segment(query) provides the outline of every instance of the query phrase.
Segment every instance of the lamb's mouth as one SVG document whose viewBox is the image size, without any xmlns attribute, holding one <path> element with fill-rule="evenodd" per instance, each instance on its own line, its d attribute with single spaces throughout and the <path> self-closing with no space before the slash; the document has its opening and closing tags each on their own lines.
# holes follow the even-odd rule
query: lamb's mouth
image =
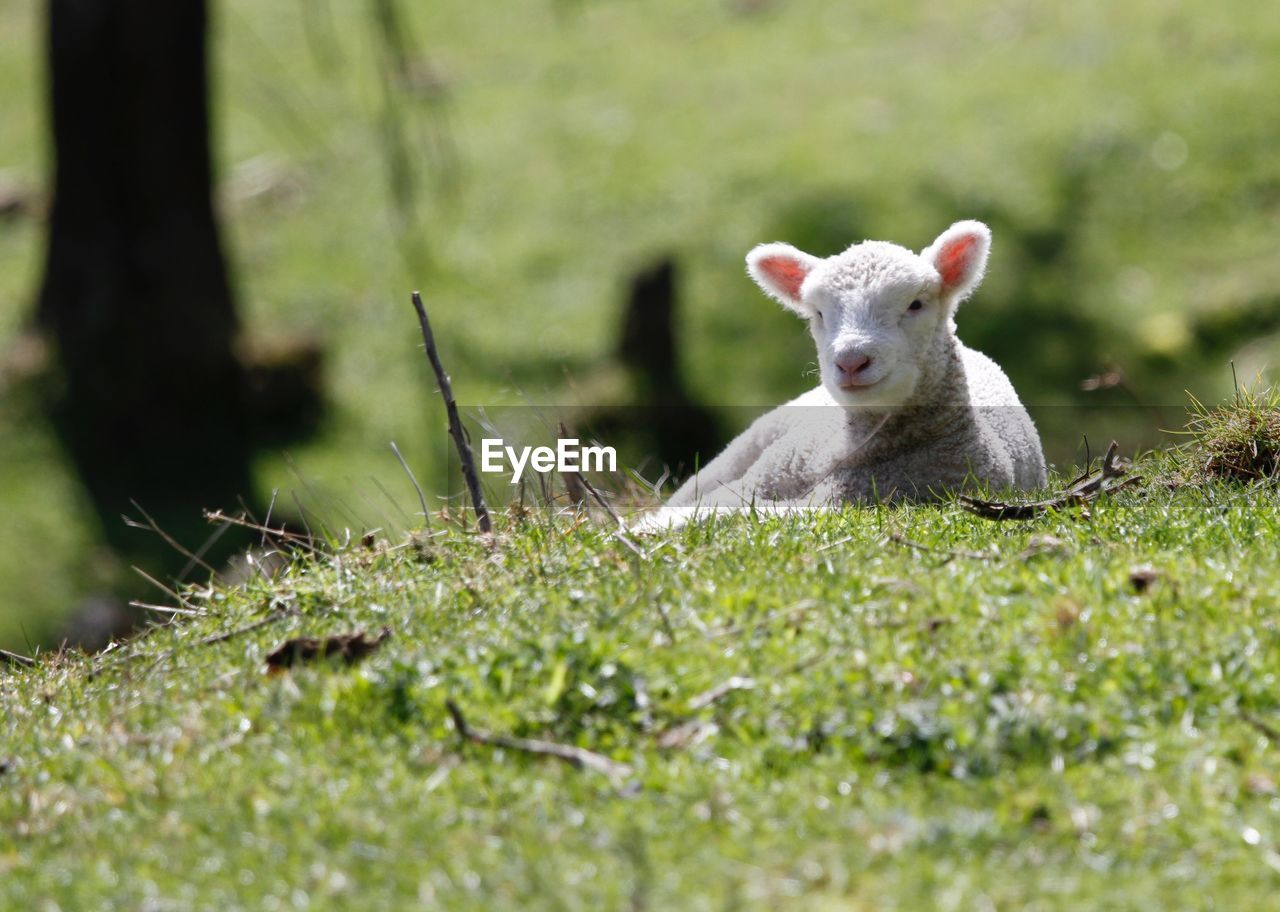
<svg viewBox="0 0 1280 912">
<path fill-rule="evenodd" d="M 847 381 L 838 383 L 839 388 L 844 391 L 852 393 L 857 393 L 871 389 L 879 385 L 885 378 L 883 376 L 870 381 L 858 382 L 851 382 Z"/>
</svg>

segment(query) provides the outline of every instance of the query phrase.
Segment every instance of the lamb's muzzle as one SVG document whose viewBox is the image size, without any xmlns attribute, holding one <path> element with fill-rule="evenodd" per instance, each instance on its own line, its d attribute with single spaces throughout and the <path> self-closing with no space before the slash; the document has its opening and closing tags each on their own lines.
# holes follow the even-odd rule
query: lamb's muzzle
<svg viewBox="0 0 1280 912">
<path fill-rule="evenodd" d="M 869 370 L 872 360 L 870 356 L 860 353 L 848 353 L 835 358 L 835 364 L 841 374 L 839 384 L 842 388 L 849 389 L 869 386 L 878 381 L 880 377 L 872 374 Z"/>
</svg>

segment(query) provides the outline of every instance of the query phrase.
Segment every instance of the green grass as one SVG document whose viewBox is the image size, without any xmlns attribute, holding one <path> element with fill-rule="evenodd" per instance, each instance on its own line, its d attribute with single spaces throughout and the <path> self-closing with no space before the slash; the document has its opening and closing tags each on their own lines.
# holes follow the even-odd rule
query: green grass
<svg viewBox="0 0 1280 912">
<path fill-rule="evenodd" d="M 1280 388 L 1240 388 L 1228 402 L 1211 409 L 1193 398 L 1186 434 L 1190 436 L 1198 456 L 1189 462 L 1184 473 L 1189 479 L 1226 478 L 1242 481 L 1254 481 L 1275 476 L 1280 469 Z"/>
<path fill-rule="evenodd" d="M 1280 494 L 1273 483 L 1167 486 L 1168 456 L 1141 464 L 1149 483 L 1097 501 L 1087 517 L 1074 510 L 1023 523 L 988 523 L 949 505 L 859 508 L 812 518 L 717 521 L 645 541 L 641 558 L 593 522 L 503 517 L 496 547 L 439 522 L 412 542 L 295 561 L 279 579 L 192 597 L 209 614 L 163 627 L 100 657 L 57 656 L 0 678 L 0 904 L 7 908 L 135 908 L 918 909 L 1261 908 L 1280 883 L 1280 679 Z M 321 665 L 268 677 L 263 657 L 287 637 L 392 627 L 384 648 L 355 668 Z M 460 743 L 443 705 L 454 699 L 475 728 L 581 746 L 633 768 L 621 781 L 510 750 Z M 658 747 L 661 732 L 693 720 L 693 737 L 676 750 Z M 696 698 L 737 676 L 752 681 L 698 710 Z M 1152 567 L 1156 582 L 1140 593 L 1129 579 L 1135 568 Z M 276 621 L 217 643 L 209 639 L 272 616 Z M 891 531 L 933 551 L 895 544 Z"/>
<path fill-rule="evenodd" d="M 1078 511 L 1018 524 L 987 524 L 951 506 L 852 510 L 811 519 L 717 522 L 647 542 L 644 560 L 590 522 L 504 519 L 497 549 L 440 525 L 416 545 L 298 560 L 282 578 L 192 598 L 207 611 L 96 658 L 48 657 L 34 670 L 0 669 L 0 908 L 769 908 L 1261 908 L 1280 886 L 1279 496 L 1273 482 L 1151 483 Z M 331 411 L 320 435 L 290 453 L 262 453 L 259 490 L 299 488 L 311 511 L 398 529 L 415 498 L 386 447 L 393 438 L 437 490 L 448 442 L 423 366 L 407 291 L 422 287 L 459 396 L 482 405 L 576 400 L 611 352 L 625 275 L 668 250 L 680 254 L 684 369 L 697 396 L 715 404 L 774 404 L 810 384 L 812 355 L 802 328 L 757 294 L 742 274 L 741 255 L 759 240 L 788 239 L 821 254 L 862 236 L 922 246 L 954 218 L 987 217 L 997 231 L 989 278 L 960 316 L 962 336 L 999 356 L 1061 454 L 1084 431 L 1100 448 L 1099 415 L 1061 419 L 1081 377 L 1116 362 L 1143 403 L 1218 402 L 1230 388 L 1229 358 L 1246 378 L 1274 363 L 1280 168 L 1280 16 L 1243 0 L 1176 9 L 1157 2 L 931 4 L 592 2 L 404 4 L 422 55 L 443 78 L 444 105 L 397 88 L 420 194 L 413 214 L 388 196 L 382 94 L 367 3 L 268 4 L 223 0 L 214 4 L 219 196 L 246 323 L 263 336 L 316 332 L 328 341 Z M 127 570 L 95 545 L 98 533 L 42 411 L 44 388 L 0 374 L 0 648 L 50 640 L 79 595 L 113 587 Z M 45 174 L 38 4 L 0 4 L 0 172 L 37 188 Z M 0 351 L 17 336 L 39 280 L 42 224 L 29 217 L 0 223 Z M 264 655 L 287 638 L 386 626 L 395 636 L 363 665 L 264 675 Z M 579 745 L 632 767 L 622 783 L 509 750 L 460 743 L 443 706 L 448 698 L 488 731 Z M 443 128 L 457 145 L 457 172 L 427 150 Z M 696 710 L 696 698 L 736 677 L 755 682 Z M 689 744 L 663 750 L 660 734 L 690 721 Z M 335 18 L 308 33 L 302 14 L 327 5 Z M 1129 574 L 1153 567 L 1156 583 L 1139 594 Z M 1214 419 L 1226 446 L 1238 444 L 1240 425 Z M 1138 427 L 1115 430 L 1128 451 Z M 269 616 L 271 624 L 213 642 Z"/>
<path fill-rule="evenodd" d="M 742 254 L 756 242 L 784 237 L 824 254 L 857 237 L 885 237 L 920 248 L 955 218 L 981 215 L 997 228 L 987 284 L 960 315 L 961 334 L 1004 362 L 1066 462 L 1080 433 L 1106 440 L 1091 416 L 1060 412 L 1082 377 L 1119 362 L 1146 403 L 1183 402 L 1183 387 L 1212 402 L 1229 390 L 1228 358 L 1250 377 L 1276 355 L 1274 230 L 1279 207 L 1280 18 L 1243 1 L 1177 10 L 1151 0 L 1118 5 L 989 2 L 965 6 L 801 0 L 785 3 L 584 2 L 402 4 L 420 56 L 441 78 L 443 101 L 395 88 L 389 97 L 404 121 L 418 204 L 412 214 L 388 194 L 383 92 L 369 3 L 273 4 L 220 0 L 213 5 L 219 199 L 245 322 L 258 335 L 318 334 L 329 343 L 330 414 L 319 435 L 289 452 L 264 451 L 255 470 L 260 494 L 299 487 L 296 473 L 343 500 L 361 501 L 373 478 L 412 499 L 387 445 L 394 438 L 432 488 L 439 490 L 447 438 L 421 362 L 407 291 L 422 287 L 460 397 L 474 405 L 576 401 L 611 353 L 626 275 L 666 251 L 680 255 L 682 362 L 696 396 L 713 404 L 775 404 L 811 384 L 813 354 L 803 327 L 758 294 L 743 275 Z M 97 533 L 35 397 L 0 387 L 0 645 L 49 640 L 78 594 L 121 578 L 91 553 Z M 39 4 L 8 3 L 0 11 L 0 169 L 37 188 L 46 173 Z M 41 223 L 25 218 L 0 224 L 0 352 L 30 310 L 41 262 Z M 443 133 L 457 146 L 456 171 L 434 149 Z"/>
</svg>

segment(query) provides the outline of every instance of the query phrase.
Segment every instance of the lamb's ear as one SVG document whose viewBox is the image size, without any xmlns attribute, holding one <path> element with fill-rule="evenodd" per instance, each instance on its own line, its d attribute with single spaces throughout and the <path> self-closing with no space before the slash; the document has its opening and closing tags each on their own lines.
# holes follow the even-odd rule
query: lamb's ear
<svg viewBox="0 0 1280 912">
<path fill-rule="evenodd" d="M 956 301 L 962 300 L 977 287 L 983 276 L 990 248 L 991 236 L 989 228 L 981 222 L 969 220 L 955 223 L 938 237 L 921 255 L 937 269 L 942 281 L 942 293 Z"/>
<path fill-rule="evenodd" d="M 761 289 L 788 308 L 804 316 L 810 316 L 810 312 L 801 302 L 801 289 L 805 279 L 822 260 L 781 242 L 760 245 L 751 250 L 746 259 L 748 272 Z"/>
</svg>

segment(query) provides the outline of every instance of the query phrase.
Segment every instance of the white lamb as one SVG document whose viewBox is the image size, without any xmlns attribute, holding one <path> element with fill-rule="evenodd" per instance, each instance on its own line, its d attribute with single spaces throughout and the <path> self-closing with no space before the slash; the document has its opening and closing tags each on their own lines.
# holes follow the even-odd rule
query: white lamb
<svg viewBox="0 0 1280 912">
<path fill-rule="evenodd" d="M 856 244 L 840 254 L 823 260 L 781 243 L 759 245 L 747 257 L 748 272 L 766 293 L 807 320 L 817 347 L 822 385 L 761 417 L 642 523 L 640 529 L 678 525 L 695 515 L 746 509 L 774 512 L 898 498 L 926 499 L 981 483 L 997 488 L 1035 489 L 1047 480 L 1039 435 L 1006 375 L 990 358 L 963 345 L 955 335 L 954 311 L 982 280 L 990 246 L 990 230 L 978 221 L 962 221 L 951 226 L 919 255 L 895 244 L 873 241 Z"/>
</svg>

